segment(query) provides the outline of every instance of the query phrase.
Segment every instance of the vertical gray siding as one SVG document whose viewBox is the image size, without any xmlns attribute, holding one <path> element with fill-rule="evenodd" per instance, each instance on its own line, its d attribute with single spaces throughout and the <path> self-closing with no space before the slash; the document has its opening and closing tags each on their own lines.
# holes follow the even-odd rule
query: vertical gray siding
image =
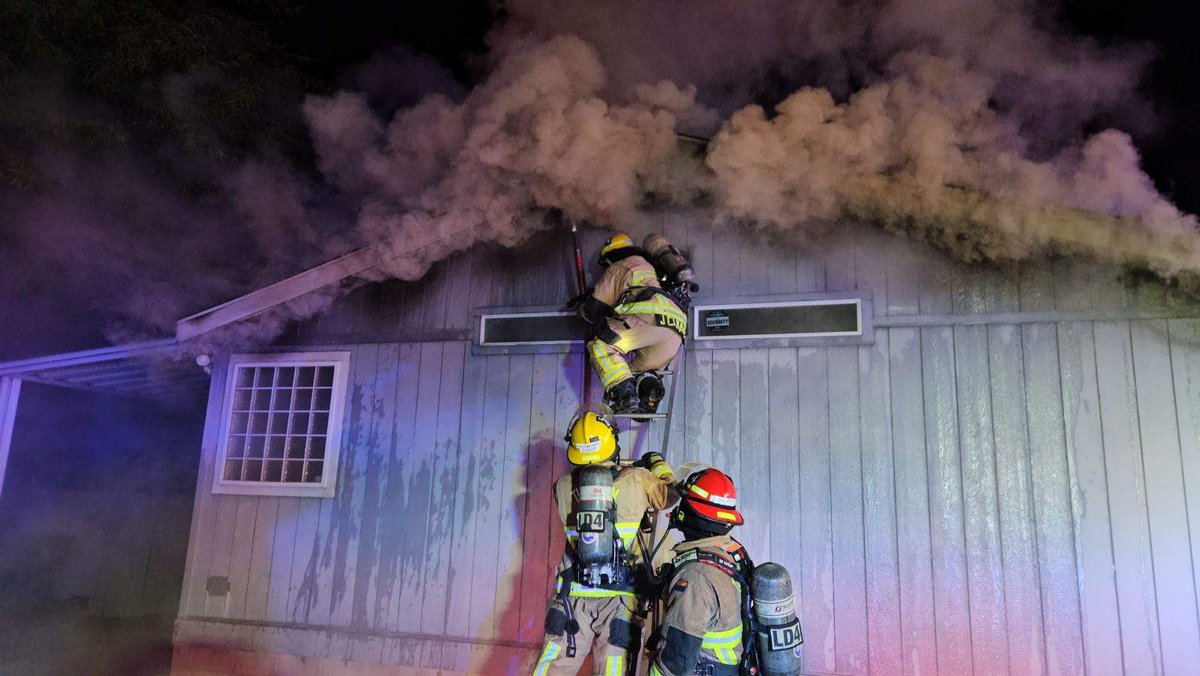
<svg viewBox="0 0 1200 676">
<path fill-rule="evenodd" d="M 747 525 L 737 531 L 758 560 L 777 560 L 792 571 L 805 631 L 805 670 L 812 673 L 1026 674 L 1189 673 L 1200 661 L 1196 555 L 1200 541 L 1200 327 L 1199 312 L 1157 286 L 1129 287 L 1101 266 L 1063 262 L 986 270 L 953 264 L 919 244 L 852 227 L 799 252 L 729 230 L 715 231 L 673 214 L 655 224 L 691 253 L 706 293 L 723 296 L 858 289 L 871 294 L 879 326 L 872 344 L 840 347 L 689 349 L 668 440 L 671 461 L 712 463 L 736 477 Z M 552 304 L 569 295 L 569 266 L 526 254 L 483 250 L 469 253 L 418 284 L 386 284 L 359 290 L 313 324 L 297 327 L 293 339 L 319 345 L 355 337 L 338 496 L 330 500 L 217 496 L 209 491 L 216 437 L 205 436 L 180 627 L 185 639 L 218 631 L 209 619 L 278 625 L 276 633 L 247 627 L 244 639 L 263 651 L 454 669 L 512 670 L 540 644 L 544 604 L 563 537 L 550 503 L 550 482 L 566 469 L 560 438 L 580 397 L 580 354 L 474 356 L 466 339 L 476 306 Z M 626 445 L 640 453 L 661 443 L 662 428 L 642 436 L 626 435 Z M 212 575 L 229 577 L 229 595 L 208 595 L 205 581 Z M 214 422 L 224 389 L 218 374 L 209 405 Z M 561 236 L 547 233 L 529 251 L 562 245 Z M 398 335 L 436 335 L 443 340 L 396 343 Z"/>
</svg>

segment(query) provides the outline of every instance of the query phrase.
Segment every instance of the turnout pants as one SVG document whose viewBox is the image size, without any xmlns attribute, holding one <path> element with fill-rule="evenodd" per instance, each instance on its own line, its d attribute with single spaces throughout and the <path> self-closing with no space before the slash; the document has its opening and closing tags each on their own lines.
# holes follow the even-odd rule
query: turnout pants
<svg viewBox="0 0 1200 676">
<path fill-rule="evenodd" d="M 682 344 L 682 337 L 673 329 L 655 324 L 654 315 L 643 315 L 639 314 L 607 319 L 609 325 L 619 337 L 612 345 L 597 338 L 588 343 L 588 350 L 597 373 L 605 390 L 633 376 L 631 370 L 639 372 L 664 368 L 672 361 Z"/>
<path fill-rule="evenodd" d="M 574 657 L 567 657 L 566 615 L 559 599 L 552 599 L 546 618 L 545 646 L 534 668 L 533 676 L 575 675 L 591 652 L 593 665 L 592 674 L 600 676 L 623 676 L 630 662 L 636 658 L 640 645 L 641 620 L 634 616 L 636 599 L 631 595 L 604 597 L 569 597 L 574 615 L 580 626 L 579 632 L 575 635 L 576 653 Z"/>
</svg>

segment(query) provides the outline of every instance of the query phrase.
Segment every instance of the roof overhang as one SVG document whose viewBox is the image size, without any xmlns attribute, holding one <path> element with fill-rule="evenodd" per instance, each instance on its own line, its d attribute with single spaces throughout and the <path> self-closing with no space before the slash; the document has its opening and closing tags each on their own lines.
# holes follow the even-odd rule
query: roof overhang
<svg viewBox="0 0 1200 676">
<path fill-rule="evenodd" d="M 361 273 L 372 267 L 379 260 L 376 251 L 370 246 L 346 254 L 288 278 L 180 320 L 176 324 L 176 340 L 181 342 L 228 324 L 248 318 L 270 308 Z"/>
<path fill-rule="evenodd" d="M 191 359 L 181 355 L 176 338 L 167 339 L 5 362 L 0 362 L 0 376 L 88 391 L 164 400 L 191 398 L 201 393 L 208 387 L 209 376 Z"/>
</svg>

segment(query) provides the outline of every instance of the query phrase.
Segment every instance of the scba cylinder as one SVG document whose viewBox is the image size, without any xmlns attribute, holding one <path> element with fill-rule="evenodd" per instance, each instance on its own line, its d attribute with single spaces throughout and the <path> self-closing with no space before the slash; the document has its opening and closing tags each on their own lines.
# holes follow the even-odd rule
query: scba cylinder
<svg viewBox="0 0 1200 676">
<path fill-rule="evenodd" d="M 578 470 L 577 504 L 575 518 L 578 540 L 576 551 L 579 561 L 586 565 L 605 563 L 611 561 L 614 549 L 614 526 L 610 517 L 614 508 L 613 493 L 613 477 L 610 468 L 594 465 L 587 465 Z"/>
<path fill-rule="evenodd" d="M 769 562 L 759 565 L 753 570 L 751 583 L 755 615 L 760 625 L 757 638 L 759 649 L 759 664 L 761 673 L 769 675 L 784 674 L 797 674 L 800 668 L 799 647 L 803 642 L 800 624 L 796 617 L 792 584 L 787 570 L 779 564 Z"/>
<path fill-rule="evenodd" d="M 643 244 L 643 249 L 655 259 L 656 265 L 668 279 L 663 280 L 667 288 L 684 287 L 691 291 L 695 291 L 694 285 L 695 273 L 692 266 L 685 256 L 662 235 L 655 233 L 647 236 Z"/>
</svg>

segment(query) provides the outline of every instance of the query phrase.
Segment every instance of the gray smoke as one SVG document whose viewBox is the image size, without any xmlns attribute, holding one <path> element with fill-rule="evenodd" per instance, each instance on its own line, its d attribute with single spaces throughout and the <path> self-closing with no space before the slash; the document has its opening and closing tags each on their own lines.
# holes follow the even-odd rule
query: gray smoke
<svg viewBox="0 0 1200 676">
<path fill-rule="evenodd" d="M 1148 266 L 1170 276 L 1200 265 L 1200 244 L 1195 236 L 1196 218 L 1181 213 L 1158 193 L 1139 167 L 1139 157 L 1127 134 L 1109 129 L 1040 161 L 1023 154 L 1018 124 L 987 104 L 995 83 L 955 60 L 909 52 L 896 58 L 890 80 L 859 90 L 846 103 L 837 103 L 826 89 L 803 89 L 779 103 L 772 118 L 758 105 L 737 111 L 712 142 L 706 162 L 716 176 L 717 211 L 723 216 L 777 232 L 812 236 L 846 218 L 871 220 L 938 244 L 962 259 L 1019 259 L 1063 249 L 1115 262 Z"/>
<path fill-rule="evenodd" d="M 371 112 L 361 94 L 309 99 L 305 109 L 325 175 L 360 200 L 359 233 L 367 243 L 380 242 L 385 274 L 414 279 L 437 260 L 481 240 L 513 246 L 543 225 L 535 210 L 555 206 L 576 217 L 619 228 L 652 194 L 654 206 L 707 204 L 716 220 L 800 240 L 819 236 L 846 219 L 869 221 L 935 244 L 964 260 L 1018 259 L 1064 251 L 1175 275 L 1200 265 L 1194 217 L 1181 213 L 1155 190 L 1127 133 L 1110 129 L 1085 138 L 1082 129 L 1102 116 L 1142 129 L 1148 107 L 1133 94 L 1150 52 L 1145 46 L 1106 47 L 1060 30 L 1049 13 L 1035 13 L 1026 2 L 896 1 L 882 3 L 762 2 L 751 11 L 726 2 L 604 3 L 519 0 L 510 4 L 512 18 L 490 36 L 494 68 L 489 79 L 459 101 L 436 95 L 385 120 Z M 696 161 L 674 143 L 672 132 L 714 134 L 706 156 Z M 779 89 L 775 104 L 747 103 Z"/>
<path fill-rule="evenodd" d="M 344 92 L 328 98 L 311 97 L 305 106 L 323 173 L 333 182 L 362 201 L 358 229 L 366 243 L 378 243 L 381 271 L 406 280 L 419 277 L 436 261 L 481 241 L 514 246 L 544 225 L 543 210 L 556 207 L 573 217 L 600 223 L 619 223 L 633 215 L 648 192 L 677 194 L 681 187 L 667 169 L 681 156 L 674 134 L 680 119 L 702 119 L 709 114 L 694 103 L 694 89 L 682 89 L 667 82 L 636 88 L 620 103 L 601 98 L 607 76 L 595 50 L 576 37 L 562 36 L 542 42 L 526 42 L 511 49 L 489 77 L 459 102 L 436 94 L 384 121 L 373 112 L 362 95 Z"/>
<path fill-rule="evenodd" d="M 1152 50 L 1143 45 L 1106 45 L 1064 31 L 1050 9 L 1021 1 L 895 0 L 860 2 L 762 0 L 751 5 L 713 0 L 590 3 L 579 0 L 511 0 L 508 19 L 489 36 L 488 75 L 466 92 L 435 62 L 400 48 L 387 48 L 344 78 L 345 91 L 308 98 L 303 107 L 324 185 L 277 157 L 195 170 L 221 187 L 215 194 L 186 195 L 154 174 L 147 161 L 112 151 L 103 157 L 45 155 L 58 189 L 5 209 L 27 227 L 0 243 L 38 265 L 0 270 L 4 288 L 41 288 L 66 279 L 54 295 L 75 294 L 121 318 L 106 333 L 116 341 L 166 334 L 178 318 L 279 279 L 359 246 L 371 247 L 377 259 L 370 275 L 417 279 L 432 264 L 482 241 L 514 246 L 546 226 L 547 209 L 618 229 L 645 208 L 701 208 L 727 227 L 763 229 L 795 242 L 817 237 L 846 220 L 864 220 L 934 243 L 961 259 L 1019 259 L 1062 250 L 1178 276 L 1200 267 L 1194 220 L 1156 192 L 1127 133 L 1150 129 L 1149 107 L 1135 92 Z M 344 287 L 319 291 L 225 329 L 205 342 L 239 345 L 270 340 L 292 319 L 321 311 Z M 192 72 L 168 80 L 169 101 L 185 112 L 209 76 Z M 71 102 L 42 106 L 25 101 L 31 118 L 61 115 L 95 119 L 95 111 Z M 713 137 L 705 156 L 677 143 L 678 132 Z M 46 322 L 62 322 L 67 302 L 57 297 L 47 304 Z M 350 204 L 354 226 L 343 229 L 338 208 Z M 1100 119 L 1121 127 L 1086 136 Z"/>
</svg>

